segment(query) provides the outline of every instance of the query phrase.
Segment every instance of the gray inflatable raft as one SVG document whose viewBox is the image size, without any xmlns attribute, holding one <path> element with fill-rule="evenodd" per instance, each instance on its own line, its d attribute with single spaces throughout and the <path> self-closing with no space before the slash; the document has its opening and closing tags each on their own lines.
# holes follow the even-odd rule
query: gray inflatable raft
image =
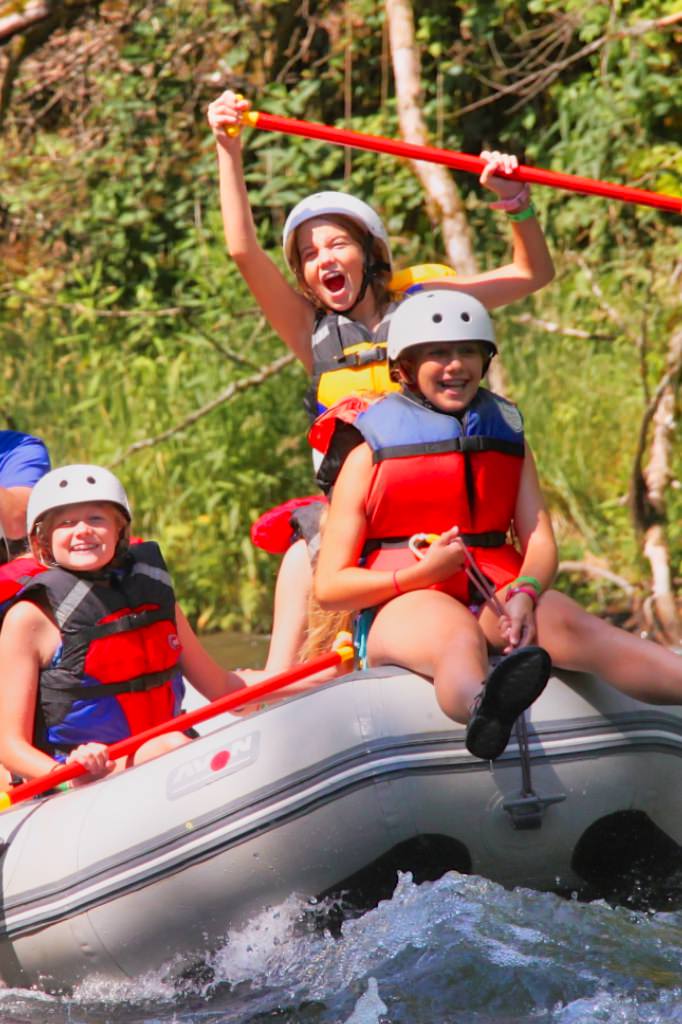
<svg viewBox="0 0 682 1024">
<path fill-rule="evenodd" d="M 281 902 L 292 893 L 312 896 L 386 876 L 393 886 L 396 868 L 414 869 L 417 859 L 424 878 L 452 869 L 484 875 L 504 885 L 568 891 L 611 884 L 629 869 L 671 874 L 681 865 L 682 821 L 676 797 L 682 781 L 682 709 L 653 707 L 629 700 L 594 679 L 566 674 L 555 678 L 528 715 L 527 735 L 514 735 L 504 755 L 491 765 L 473 758 L 464 747 L 464 731 L 439 712 L 429 681 L 401 670 L 385 669 L 348 676 L 249 716 L 216 718 L 198 740 L 157 760 L 92 785 L 20 805 L 0 816 L 1 865 L 0 974 L 10 986 L 70 987 L 88 975 L 121 980 L 158 967 L 175 956 L 202 955 L 261 908 Z"/>
</svg>

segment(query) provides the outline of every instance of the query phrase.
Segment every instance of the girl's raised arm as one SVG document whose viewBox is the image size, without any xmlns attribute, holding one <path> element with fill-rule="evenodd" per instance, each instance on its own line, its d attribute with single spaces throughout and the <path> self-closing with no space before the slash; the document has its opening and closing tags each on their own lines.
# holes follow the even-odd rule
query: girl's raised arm
<svg viewBox="0 0 682 1024">
<path fill-rule="evenodd" d="M 245 281 L 270 325 L 309 372 L 312 366 L 311 339 L 314 316 L 313 307 L 287 280 L 277 266 L 264 251 L 259 244 L 244 178 L 240 136 L 227 134 L 229 129 L 238 129 L 242 113 L 250 108 L 251 103 L 228 90 L 209 105 L 208 120 L 216 139 L 219 173 L 221 210 L 227 250 L 236 263 Z"/>
<path fill-rule="evenodd" d="M 555 270 L 543 231 L 533 211 L 528 188 L 517 181 L 503 176 L 517 166 L 516 158 L 503 153 L 483 151 L 480 156 L 489 160 L 480 177 L 481 183 L 496 193 L 503 204 L 512 205 L 509 214 L 512 231 L 512 261 L 498 268 L 475 275 L 458 277 L 453 287 L 460 288 L 475 297 L 490 310 L 521 299 L 545 286 L 553 279 Z"/>
</svg>

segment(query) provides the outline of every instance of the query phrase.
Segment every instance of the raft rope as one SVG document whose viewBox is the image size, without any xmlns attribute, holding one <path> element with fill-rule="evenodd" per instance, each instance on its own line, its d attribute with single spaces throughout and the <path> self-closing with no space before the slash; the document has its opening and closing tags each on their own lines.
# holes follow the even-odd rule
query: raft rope
<svg viewBox="0 0 682 1024">
<path fill-rule="evenodd" d="M 466 560 L 464 571 L 472 585 L 479 591 L 485 602 L 498 617 L 505 614 L 504 609 L 496 594 L 495 590 L 488 578 L 483 574 L 477 565 L 468 547 L 460 537 L 460 541 Z M 408 548 L 417 559 L 422 560 L 425 556 L 425 550 L 438 538 L 438 534 L 416 533 L 409 539 Z"/>
<path fill-rule="evenodd" d="M 530 802 L 533 813 L 519 815 L 511 814 L 515 828 L 535 828 L 540 826 L 542 818 L 542 802 L 533 788 L 531 773 L 531 760 L 528 733 L 527 712 L 523 711 L 516 720 L 515 731 L 519 753 L 521 773 L 521 802 Z M 485 602 L 498 617 L 502 616 L 505 612 L 492 584 L 479 568 L 466 544 L 461 541 L 466 560 L 464 570 L 469 580 L 484 598 Z M 438 538 L 437 534 L 416 533 L 409 539 L 408 546 L 411 552 L 420 560 L 424 559 L 426 549 Z M 535 809 L 534 801 L 538 803 Z"/>
</svg>

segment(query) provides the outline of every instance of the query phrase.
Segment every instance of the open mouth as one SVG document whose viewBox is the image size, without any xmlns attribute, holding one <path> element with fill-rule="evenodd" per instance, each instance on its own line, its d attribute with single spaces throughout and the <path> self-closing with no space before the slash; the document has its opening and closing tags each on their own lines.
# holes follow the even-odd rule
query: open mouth
<svg viewBox="0 0 682 1024">
<path fill-rule="evenodd" d="M 341 273 L 334 273 L 324 277 L 323 282 L 326 289 L 333 294 L 342 291 L 345 285 L 345 276 Z"/>
</svg>

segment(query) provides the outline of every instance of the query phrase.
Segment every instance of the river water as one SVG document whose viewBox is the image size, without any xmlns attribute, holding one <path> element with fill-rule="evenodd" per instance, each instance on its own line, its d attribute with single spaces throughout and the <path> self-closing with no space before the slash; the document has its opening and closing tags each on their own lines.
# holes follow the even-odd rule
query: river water
<svg viewBox="0 0 682 1024">
<path fill-rule="evenodd" d="M 360 916 L 347 916 L 339 928 L 326 928 L 323 910 L 294 894 L 281 906 L 268 908 L 241 929 L 226 932 L 222 947 L 206 953 L 205 962 L 188 973 L 175 963 L 121 985 L 90 980 L 67 997 L 22 990 L 0 990 L 0 1024 L 276 1024 L 592 1024 L 655 1024 L 682 1021 L 682 895 L 671 896 L 655 911 L 612 906 L 602 901 L 589 903 L 521 889 L 509 891 L 479 877 L 449 873 L 438 881 L 416 885 L 408 874 L 398 877 L 393 897 Z M 229 638 L 212 638 L 208 645 L 225 664 L 262 665 L 264 642 L 252 639 L 238 651 Z"/>
</svg>

